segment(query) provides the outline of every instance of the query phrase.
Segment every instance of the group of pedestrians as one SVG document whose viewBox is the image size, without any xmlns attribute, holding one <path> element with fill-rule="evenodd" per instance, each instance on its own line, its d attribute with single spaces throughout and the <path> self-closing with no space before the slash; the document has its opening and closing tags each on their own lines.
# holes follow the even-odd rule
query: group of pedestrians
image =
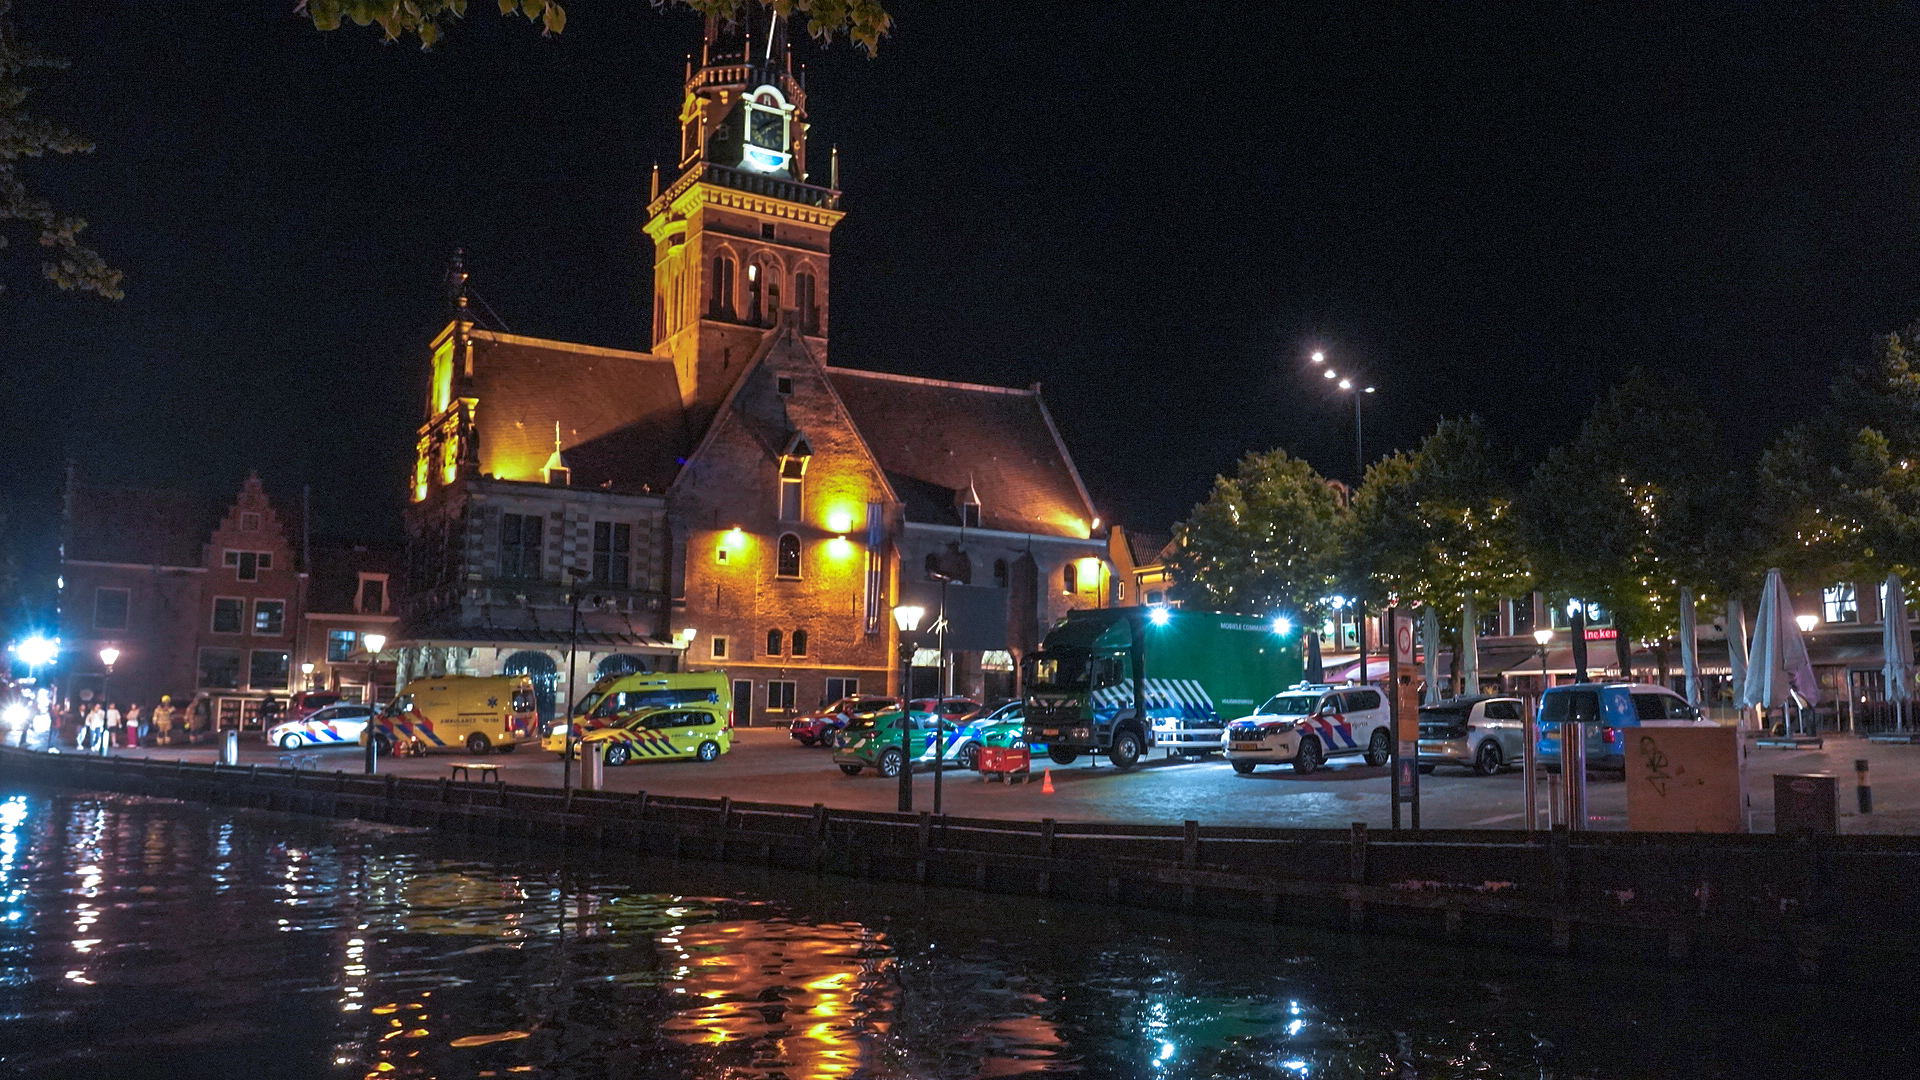
<svg viewBox="0 0 1920 1080">
<path fill-rule="evenodd" d="M 83 752 L 100 753 L 115 747 L 129 748 L 193 742 L 195 733 L 210 730 L 210 710 L 204 694 L 188 706 L 175 706 L 170 695 L 162 695 L 158 704 L 149 713 L 138 702 L 127 704 L 123 711 L 118 703 L 101 700 L 56 703 L 52 715 L 54 738 Z"/>
</svg>

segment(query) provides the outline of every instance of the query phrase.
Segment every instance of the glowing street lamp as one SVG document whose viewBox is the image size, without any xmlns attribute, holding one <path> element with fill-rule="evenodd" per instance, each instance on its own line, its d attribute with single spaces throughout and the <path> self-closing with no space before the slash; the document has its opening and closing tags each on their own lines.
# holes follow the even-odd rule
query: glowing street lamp
<svg viewBox="0 0 1920 1080">
<path fill-rule="evenodd" d="M 1362 419 L 1362 395 L 1376 393 L 1376 388 L 1353 376 L 1342 376 L 1332 367 L 1324 367 L 1321 372 L 1324 379 L 1336 381 L 1337 390 L 1354 393 L 1356 435 L 1356 486 L 1364 480 L 1363 424 Z M 1315 351 L 1311 356 L 1311 362 L 1316 365 L 1325 365 L 1325 352 Z"/>
<path fill-rule="evenodd" d="M 903 670 L 900 699 L 901 727 L 901 766 L 899 772 L 898 810 L 903 813 L 912 812 L 913 794 L 911 772 L 910 731 L 910 686 L 913 645 L 906 640 L 906 635 L 917 632 L 926 611 L 919 605 L 897 605 L 891 610 L 900 636 L 899 646 Z"/>
<path fill-rule="evenodd" d="M 1795 616 L 1795 621 L 1802 633 L 1811 633 L 1820 622 L 1819 616 L 1807 614 Z"/>
<path fill-rule="evenodd" d="M 98 654 L 109 676 L 113 667 L 121 654 L 121 650 L 111 645 L 100 649 Z"/>
<path fill-rule="evenodd" d="M 368 665 L 366 681 L 365 702 L 370 710 L 364 731 L 366 739 L 364 772 L 369 775 L 376 773 L 377 743 L 374 721 L 376 670 L 379 652 L 383 649 L 387 639 L 385 635 L 376 632 L 362 634 L 362 643 L 368 655 Z"/>
</svg>

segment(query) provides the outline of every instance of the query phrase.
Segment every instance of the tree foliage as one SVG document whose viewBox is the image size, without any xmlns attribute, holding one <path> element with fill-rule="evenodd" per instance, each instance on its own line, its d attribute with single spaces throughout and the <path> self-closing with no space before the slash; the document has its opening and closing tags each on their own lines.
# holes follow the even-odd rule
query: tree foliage
<svg viewBox="0 0 1920 1080">
<path fill-rule="evenodd" d="M 1176 530 L 1176 552 L 1168 562 L 1176 584 L 1175 595 L 1184 602 L 1205 609 L 1262 615 L 1284 612 L 1312 619 L 1324 614 L 1326 600 L 1337 591 L 1349 514 L 1336 490 L 1304 461 L 1277 449 L 1242 457 L 1234 477 L 1217 476 L 1211 493 Z"/>
<path fill-rule="evenodd" d="M 733 19 L 749 3 L 755 3 L 788 17 L 805 17 L 809 35 L 824 44 L 844 35 L 872 56 L 891 29 L 891 17 L 879 0 L 647 0 L 657 8 L 677 2 L 704 14 Z M 348 20 L 360 26 L 378 25 L 388 41 L 413 36 L 427 49 L 434 45 L 452 22 L 466 15 L 468 0 L 299 0 L 298 9 L 310 17 L 318 30 L 333 31 Z M 566 8 L 556 0 L 495 0 L 501 15 L 521 15 L 542 27 L 542 35 L 559 34 L 566 28 Z"/>
<path fill-rule="evenodd" d="M 1354 498 L 1351 545 L 1352 563 L 1360 581 L 1353 590 L 1368 601 L 1424 604 L 1446 613 L 1457 613 L 1468 598 L 1485 610 L 1499 599 L 1520 594 L 1530 586 L 1531 575 L 1523 548 L 1514 497 L 1491 452 L 1484 423 L 1475 417 L 1443 420 L 1415 451 L 1396 453 L 1370 466 Z"/>
<path fill-rule="evenodd" d="M 1920 338 L 1920 322 L 1904 331 L 1877 338 L 1869 362 L 1835 381 L 1823 414 L 1790 428 L 1764 453 L 1759 468 L 1760 510 L 1770 541 L 1769 560 L 1804 585 L 1920 569 L 1920 380 L 1911 343 Z"/>
<path fill-rule="evenodd" d="M 1726 541 L 1712 539 L 1726 483 L 1714 466 L 1717 452 L 1712 422 L 1692 398 L 1636 368 L 1598 403 L 1572 442 L 1553 448 L 1535 471 L 1522 505 L 1522 525 L 1534 568 L 1551 600 L 1577 597 L 1608 606 L 1621 633 L 1639 639 L 1666 636 L 1676 627 L 1678 588 L 1699 583 L 1713 552 L 1726 546 Z"/>
<path fill-rule="evenodd" d="M 12 0 L 0 0 L 0 249 L 8 245 L 8 231 L 31 233 L 47 254 L 41 268 L 44 276 L 62 289 L 90 292 L 109 298 L 120 299 L 122 274 L 78 238 L 87 225 L 83 219 L 61 212 L 48 200 L 33 193 L 20 172 L 26 159 L 91 152 L 94 144 L 65 128 L 28 112 L 25 105 L 31 92 L 25 81 L 36 70 L 62 69 L 66 61 L 46 55 L 30 43 L 20 41 L 11 17 Z"/>
</svg>

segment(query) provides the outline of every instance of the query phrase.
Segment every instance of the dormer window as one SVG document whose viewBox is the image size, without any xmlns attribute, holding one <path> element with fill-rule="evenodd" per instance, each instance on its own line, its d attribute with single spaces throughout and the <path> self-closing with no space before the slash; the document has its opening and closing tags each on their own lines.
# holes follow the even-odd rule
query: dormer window
<svg viewBox="0 0 1920 1080">
<path fill-rule="evenodd" d="M 981 520 L 981 504 L 977 489 L 970 480 L 969 488 L 957 491 L 955 498 L 960 524 L 965 528 L 979 528 Z"/>
</svg>

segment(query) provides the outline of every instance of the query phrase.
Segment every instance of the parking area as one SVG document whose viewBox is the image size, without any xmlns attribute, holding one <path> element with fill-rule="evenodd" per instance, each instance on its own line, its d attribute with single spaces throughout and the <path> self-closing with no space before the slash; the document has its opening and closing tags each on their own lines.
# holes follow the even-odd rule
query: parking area
<svg viewBox="0 0 1920 1080">
<path fill-rule="evenodd" d="M 1208 824 L 1345 829 L 1353 821 L 1384 829 L 1391 823 L 1388 770 L 1342 759 L 1308 777 L 1279 766 L 1241 777 L 1219 758 L 1183 762 L 1154 757 L 1129 774 L 1118 772 L 1099 759 L 1084 759 L 1066 767 L 1038 761 L 1032 783 L 985 782 L 976 772 L 947 772 L 942 782 L 944 812 L 961 816 L 1161 823 L 1197 820 Z M 714 797 L 877 811 L 895 810 L 898 783 L 871 775 L 845 776 L 831 763 L 828 750 L 799 747 L 781 729 L 738 730 L 733 751 L 711 764 L 688 761 L 638 762 L 606 771 L 608 789 L 680 796 Z M 1748 763 L 1754 831 L 1772 831 L 1772 774 L 1831 773 L 1839 783 L 1841 832 L 1920 833 L 1920 746 L 1882 745 L 1836 736 L 1819 751 L 1754 749 Z M 1463 769 L 1443 767 L 1422 778 L 1422 825 L 1434 828 L 1523 828 L 1523 779 L 1517 771 L 1481 778 Z M 559 786 L 563 775 L 558 757 L 531 746 L 485 758 L 507 783 Z M 241 764 L 279 765 L 297 758 L 305 769 L 360 771 L 358 748 L 313 750 L 290 756 L 257 740 L 241 742 Z M 1597 830 L 1626 828 L 1626 786 L 1617 779 L 1597 775 L 1589 784 L 1590 825 Z M 440 778 L 471 755 L 454 753 L 381 761 L 381 769 L 401 775 Z M 1869 760 L 1877 811 L 1870 816 L 1856 812 L 1854 760 Z M 210 762 L 211 747 L 114 750 L 114 754 Z M 915 774 L 916 809 L 932 809 L 934 777 L 926 770 Z M 1039 769 L 1050 768 L 1054 791 L 1047 794 L 1039 781 Z"/>
</svg>

